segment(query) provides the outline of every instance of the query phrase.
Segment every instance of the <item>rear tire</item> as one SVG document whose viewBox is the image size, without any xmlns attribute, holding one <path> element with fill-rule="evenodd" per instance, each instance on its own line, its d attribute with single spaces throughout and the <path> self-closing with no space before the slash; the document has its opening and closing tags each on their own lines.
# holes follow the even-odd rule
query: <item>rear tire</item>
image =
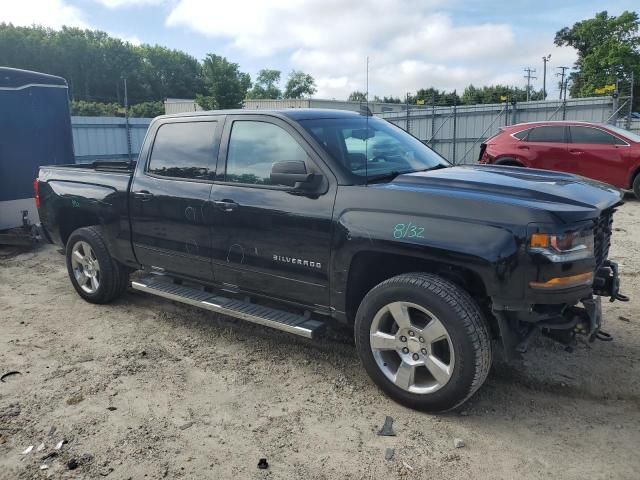
<svg viewBox="0 0 640 480">
<path fill-rule="evenodd" d="M 72 284 L 82 298 L 91 303 L 102 304 L 109 303 L 124 293 L 128 287 L 129 281 L 129 270 L 112 258 L 107 248 L 106 243 L 99 228 L 94 226 L 77 229 L 71 234 L 66 244 L 66 261 L 68 273 Z"/>
<path fill-rule="evenodd" d="M 635 196 L 639 201 L 640 199 L 640 173 L 639 173 L 635 176 L 632 187 Z"/>
<path fill-rule="evenodd" d="M 457 407 L 471 397 L 484 382 L 490 369 L 492 357 L 489 333 L 479 308 L 470 295 L 455 284 L 435 275 L 423 273 L 408 273 L 391 278 L 374 287 L 365 297 L 358 310 L 355 323 L 355 336 L 358 353 L 368 374 L 377 385 L 394 400 L 408 407 L 429 412 L 443 412 Z"/>
</svg>

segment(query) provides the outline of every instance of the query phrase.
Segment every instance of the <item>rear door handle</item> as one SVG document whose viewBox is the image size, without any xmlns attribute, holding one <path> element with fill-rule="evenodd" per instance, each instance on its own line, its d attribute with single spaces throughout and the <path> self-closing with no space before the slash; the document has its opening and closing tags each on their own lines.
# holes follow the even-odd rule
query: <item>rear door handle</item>
<svg viewBox="0 0 640 480">
<path fill-rule="evenodd" d="M 529 147 L 528 146 L 520 145 L 522 146 L 518 146 L 517 148 L 523 150 L 529 150 Z"/>
<path fill-rule="evenodd" d="M 147 201 L 153 198 L 154 195 L 151 192 L 144 190 L 140 191 L 137 191 L 133 192 L 134 198 L 137 198 L 142 200 L 143 201 Z"/>
<path fill-rule="evenodd" d="M 230 212 L 234 210 L 239 207 L 239 204 L 232 200 L 225 199 L 221 200 L 216 200 L 212 202 L 215 206 L 226 212 Z"/>
<path fill-rule="evenodd" d="M 576 149 L 569 149 L 569 152 L 576 155 L 579 155 L 584 153 L 584 151 Z"/>
</svg>

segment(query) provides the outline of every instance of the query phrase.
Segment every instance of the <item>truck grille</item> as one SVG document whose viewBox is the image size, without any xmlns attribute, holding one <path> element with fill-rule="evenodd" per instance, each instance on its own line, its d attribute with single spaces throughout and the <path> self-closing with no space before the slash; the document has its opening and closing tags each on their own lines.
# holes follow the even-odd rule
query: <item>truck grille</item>
<svg viewBox="0 0 640 480">
<path fill-rule="evenodd" d="M 608 256 L 611 240 L 613 217 L 614 209 L 609 209 L 603 211 L 598 219 L 594 221 L 594 251 L 596 263 L 596 270 L 600 268 Z"/>
</svg>

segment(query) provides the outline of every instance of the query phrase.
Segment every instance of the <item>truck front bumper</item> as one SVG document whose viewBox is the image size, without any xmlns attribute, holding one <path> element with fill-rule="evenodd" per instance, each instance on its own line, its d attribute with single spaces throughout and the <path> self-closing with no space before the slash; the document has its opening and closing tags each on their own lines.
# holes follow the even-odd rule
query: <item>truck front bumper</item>
<svg viewBox="0 0 640 480">
<path fill-rule="evenodd" d="M 566 345 L 575 344 L 575 335 L 584 335 L 591 341 L 598 339 L 606 341 L 612 340 L 611 336 L 602 331 L 603 321 L 601 302 L 603 297 L 609 297 L 609 301 L 629 301 L 628 297 L 620 293 L 620 278 L 617 264 L 607 259 L 594 275 L 593 288 L 564 292 L 560 295 L 555 294 L 546 297 L 540 296 L 539 303 L 523 305 L 507 304 L 493 304 L 493 310 L 508 357 L 517 352 L 524 353 L 528 348 L 529 343 L 537 334 L 542 333 Z"/>
</svg>

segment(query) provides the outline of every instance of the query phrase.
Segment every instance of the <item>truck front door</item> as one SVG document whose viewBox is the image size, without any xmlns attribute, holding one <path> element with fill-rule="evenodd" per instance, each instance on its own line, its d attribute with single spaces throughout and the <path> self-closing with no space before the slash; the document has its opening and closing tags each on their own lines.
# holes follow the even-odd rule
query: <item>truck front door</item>
<svg viewBox="0 0 640 480">
<path fill-rule="evenodd" d="M 211 236 L 212 212 L 208 201 L 214 177 L 222 118 L 215 117 L 167 119 L 153 128 L 148 134 L 152 140 L 141 154 L 130 191 L 130 215 L 134 252 L 139 262 L 145 266 L 200 280 L 213 280 L 211 265 Z"/>
<path fill-rule="evenodd" d="M 303 160 L 309 172 L 322 172 L 321 162 L 311 148 L 294 128 L 283 120 L 265 115 L 240 115 L 227 118 L 221 143 L 216 181 L 211 192 L 211 199 L 214 206 L 213 249 L 213 265 L 216 281 L 247 290 L 308 305 L 328 306 L 329 300 L 328 282 L 332 216 L 336 190 L 336 183 L 325 168 L 326 190 L 319 194 L 305 195 L 294 192 L 291 188 L 272 184 L 270 177 L 272 164 L 281 161 Z"/>
</svg>

